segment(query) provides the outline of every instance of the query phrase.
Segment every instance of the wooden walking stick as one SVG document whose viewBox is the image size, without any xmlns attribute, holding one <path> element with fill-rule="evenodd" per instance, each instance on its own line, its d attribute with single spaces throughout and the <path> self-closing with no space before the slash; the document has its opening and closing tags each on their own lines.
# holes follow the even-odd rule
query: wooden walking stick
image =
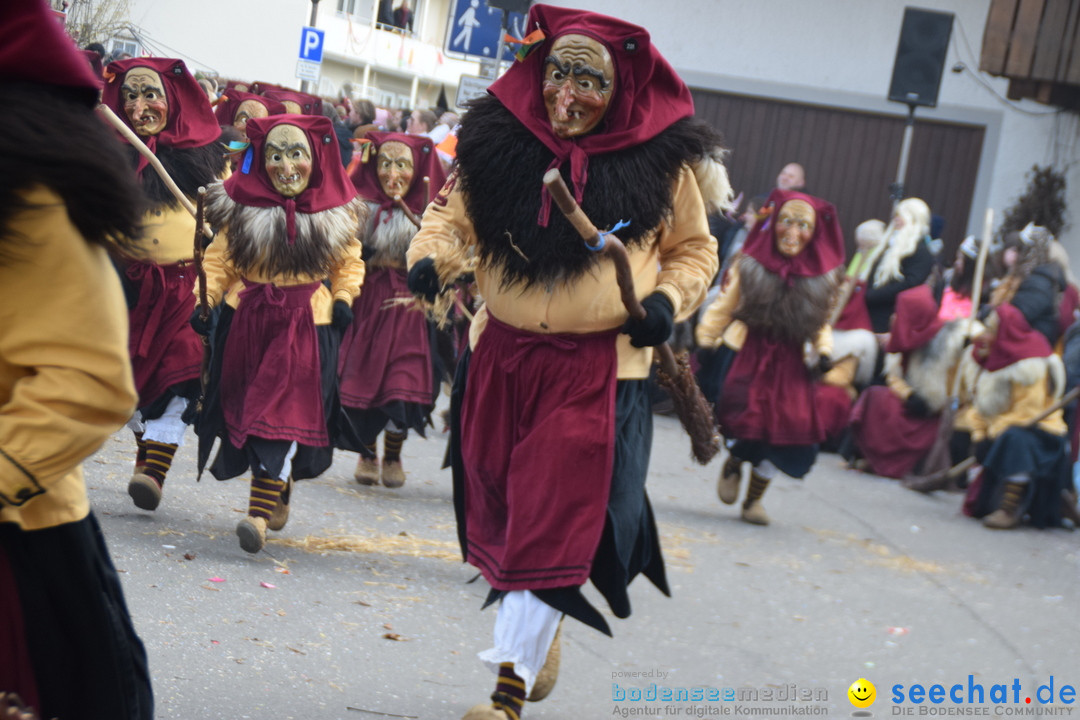
<svg viewBox="0 0 1080 720">
<path fill-rule="evenodd" d="M 145 158 L 177 200 L 193 217 L 197 217 L 197 210 L 179 188 L 156 156 L 137 135 L 115 113 L 110 107 L 104 104 L 98 104 L 96 109 L 98 113 L 132 145 Z M 199 219 L 196 227 L 202 227 L 202 232 L 207 238 L 212 239 L 214 235 L 213 231 Z"/>
<path fill-rule="evenodd" d="M 405 215 L 417 228 L 421 228 L 421 221 L 416 215 L 408 206 L 400 195 L 396 195 L 393 199 L 396 205 L 402 210 Z"/>
<path fill-rule="evenodd" d="M 720 443 L 714 420 L 713 409 L 697 385 L 685 354 L 677 358 L 668 343 L 664 342 L 655 348 L 659 363 L 657 376 L 661 385 L 669 391 L 681 423 L 691 438 L 693 458 L 704 466 L 719 452 Z M 574 199 L 557 169 L 551 169 L 544 175 L 543 182 L 560 209 L 592 250 L 605 253 L 614 262 L 621 299 L 631 318 L 641 320 L 647 313 L 636 296 L 626 248 L 618 238 L 608 232 L 602 236 Z"/>
<path fill-rule="evenodd" d="M 205 323 L 209 320 L 211 311 L 207 297 L 207 278 L 203 262 L 206 244 L 202 233 L 197 229 L 194 236 L 193 260 L 196 272 L 198 292 L 198 303 L 199 319 Z M 200 372 L 200 392 L 196 405 L 196 414 L 201 414 L 204 405 L 206 390 L 209 380 L 210 359 L 211 353 L 209 336 L 199 334 L 202 344 L 203 351 Z M 206 187 L 200 187 L 197 194 L 196 219 L 196 228 L 203 227 L 204 210 L 206 191 Z"/>
<path fill-rule="evenodd" d="M 902 484 L 907 488 L 921 492 L 927 492 L 951 486 L 956 473 L 963 470 L 950 467 L 951 460 L 950 443 L 954 428 L 955 417 L 959 409 L 959 385 L 961 378 L 961 371 L 958 363 L 953 380 L 951 391 L 940 417 L 937 436 L 921 465 L 922 475 L 911 474 L 902 479 Z M 988 252 L 993 219 L 993 210 L 989 207 L 986 212 L 982 242 L 977 259 L 972 294 L 972 307 L 964 332 L 965 339 L 971 337 L 980 306 L 981 291 Z"/>
</svg>

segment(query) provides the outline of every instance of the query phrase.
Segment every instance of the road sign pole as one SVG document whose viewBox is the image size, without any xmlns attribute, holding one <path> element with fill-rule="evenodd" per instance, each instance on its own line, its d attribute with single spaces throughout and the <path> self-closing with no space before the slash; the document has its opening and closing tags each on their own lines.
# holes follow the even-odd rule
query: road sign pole
<svg viewBox="0 0 1080 720">
<path fill-rule="evenodd" d="M 315 27 L 316 23 L 319 0 L 311 0 L 311 9 L 309 25 L 311 27 Z M 301 92 L 310 94 L 309 85 L 309 80 L 303 80 L 301 86 Z"/>
<path fill-rule="evenodd" d="M 497 49 L 495 57 L 496 61 L 496 80 L 502 72 L 503 62 L 503 54 L 505 47 L 505 37 L 508 31 L 509 13 L 507 9 L 501 9 L 501 26 L 498 41 Z"/>
</svg>

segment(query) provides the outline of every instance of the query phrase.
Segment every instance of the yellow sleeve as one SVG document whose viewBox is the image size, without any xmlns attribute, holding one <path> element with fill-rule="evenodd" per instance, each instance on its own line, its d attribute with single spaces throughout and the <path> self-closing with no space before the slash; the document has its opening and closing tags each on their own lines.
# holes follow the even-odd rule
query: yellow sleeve
<svg viewBox="0 0 1080 720">
<path fill-rule="evenodd" d="M 219 305 L 226 291 L 241 279 L 226 258 L 228 246 L 227 227 L 218 231 L 214 240 L 205 251 L 203 262 L 203 269 L 206 276 L 207 301 L 211 308 Z M 199 286 L 196 282 L 193 292 L 198 300 Z"/>
<path fill-rule="evenodd" d="M 885 371 L 885 376 L 886 384 L 893 393 L 895 395 L 902 400 L 907 400 L 913 392 L 913 388 L 907 383 L 903 376 L 902 371 L 901 356 L 898 354 L 891 354 L 886 358 Z"/>
<path fill-rule="evenodd" d="M 333 300 L 343 300 L 351 306 L 354 299 L 360 294 L 366 271 L 365 264 L 362 258 L 362 244 L 357 238 L 347 246 L 339 264 L 331 274 L 329 278 Z"/>
<path fill-rule="evenodd" d="M 717 298 L 705 310 L 695 330 L 695 338 L 698 345 L 705 348 L 717 347 L 721 344 L 725 331 L 732 322 L 734 313 L 738 304 L 740 293 L 738 263 L 729 270 L 727 283 Z"/>
<path fill-rule="evenodd" d="M 673 216 L 662 225 L 658 239 L 660 266 L 656 289 L 664 293 L 672 303 L 676 321 L 685 320 L 702 303 L 719 267 L 717 241 L 710 233 L 704 203 L 692 169 L 684 166 L 673 191 Z"/>
<path fill-rule="evenodd" d="M 455 173 L 447 182 L 435 200 L 428 205 L 421 220 L 421 227 L 412 240 L 406 255 L 407 268 L 411 269 L 414 264 L 425 257 L 434 259 L 439 277 L 444 280 L 456 278 L 468 272 L 467 255 L 469 248 L 475 244 L 475 230 L 466 212 L 465 199 Z"/>
<path fill-rule="evenodd" d="M 21 504 L 44 492 L 71 473 L 131 416 L 136 400 L 128 352 L 127 313 L 119 281 L 104 249 L 87 243 L 70 221 L 63 201 L 50 191 L 39 189 L 24 194 L 32 208 L 18 213 L 11 222 L 11 235 L 3 239 L 5 258 L 0 264 L 0 433 L 0 506 Z"/>
</svg>

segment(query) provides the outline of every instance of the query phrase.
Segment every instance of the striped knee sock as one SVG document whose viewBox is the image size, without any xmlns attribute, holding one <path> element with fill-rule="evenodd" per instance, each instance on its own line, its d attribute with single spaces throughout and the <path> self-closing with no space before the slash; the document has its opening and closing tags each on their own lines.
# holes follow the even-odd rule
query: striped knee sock
<svg viewBox="0 0 1080 720">
<path fill-rule="evenodd" d="M 750 483 L 744 503 L 743 508 L 748 507 L 763 496 L 771 480 L 758 473 L 756 467 L 751 473 Z"/>
<path fill-rule="evenodd" d="M 402 446 L 407 436 L 407 430 L 399 432 L 387 429 L 384 433 L 384 462 L 399 462 L 400 460 Z"/>
<path fill-rule="evenodd" d="M 496 709 L 502 709 L 511 720 L 520 720 L 525 699 L 525 688 L 524 681 L 513 672 L 514 664 L 508 662 L 500 664 L 496 689 L 492 696 L 493 704 Z"/>
<path fill-rule="evenodd" d="M 137 445 L 137 452 L 135 462 L 135 466 L 137 471 L 146 465 L 147 451 L 146 443 L 143 438 L 143 433 L 139 432 L 134 433 Z"/>
<path fill-rule="evenodd" d="M 285 488 L 286 482 L 276 478 L 263 477 L 258 474 L 252 477 L 249 501 L 248 516 L 259 517 L 269 520 L 272 512 L 277 503 L 281 493 Z"/>
<path fill-rule="evenodd" d="M 377 460 L 377 439 L 367 443 L 363 443 L 361 452 L 360 453 L 364 458 Z"/>
<path fill-rule="evenodd" d="M 171 466 L 174 455 L 178 448 L 177 444 L 163 443 L 147 439 L 144 443 L 146 447 L 146 456 L 143 473 L 153 478 L 159 485 L 163 485 L 165 477 Z"/>
</svg>

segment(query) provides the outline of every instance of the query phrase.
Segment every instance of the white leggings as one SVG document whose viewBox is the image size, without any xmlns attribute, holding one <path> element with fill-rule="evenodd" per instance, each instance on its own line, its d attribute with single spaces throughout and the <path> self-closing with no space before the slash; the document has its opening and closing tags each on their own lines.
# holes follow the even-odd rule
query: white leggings
<svg viewBox="0 0 1080 720">
<path fill-rule="evenodd" d="M 498 673 L 500 664 L 506 662 L 514 663 L 514 673 L 524 680 L 526 696 L 530 693 L 538 673 L 545 663 L 548 651 L 554 639 L 562 613 L 541 601 L 531 591 L 511 591 L 504 596 L 497 613 L 494 631 L 494 647 L 477 655 L 493 672 Z"/>
</svg>

